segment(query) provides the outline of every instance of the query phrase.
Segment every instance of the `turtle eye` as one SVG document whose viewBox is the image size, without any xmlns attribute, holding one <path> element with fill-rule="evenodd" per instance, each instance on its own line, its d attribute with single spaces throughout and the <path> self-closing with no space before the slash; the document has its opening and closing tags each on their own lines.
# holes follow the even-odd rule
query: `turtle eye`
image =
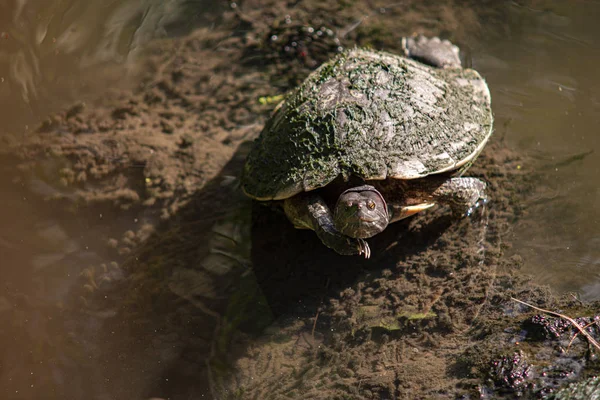
<svg viewBox="0 0 600 400">
<path fill-rule="evenodd" d="M 353 203 L 350 201 L 349 201 L 346 203 L 348 207 L 352 207 Z"/>
<path fill-rule="evenodd" d="M 375 203 L 371 200 L 369 200 L 368 204 L 367 202 L 367 207 L 371 210 L 375 209 Z"/>
</svg>

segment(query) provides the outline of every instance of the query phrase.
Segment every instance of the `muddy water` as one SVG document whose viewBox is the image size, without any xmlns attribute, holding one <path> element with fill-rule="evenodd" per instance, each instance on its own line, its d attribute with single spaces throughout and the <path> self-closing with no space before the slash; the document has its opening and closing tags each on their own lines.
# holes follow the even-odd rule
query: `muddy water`
<svg viewBox="0 0 600 400">
<path fill-rule="evenodd" d="M 145 222 L 136 215 L 124 214 L 117 218 L 109 212 L 78 213 L 76 209 L 61 213 L 40 198 L 55 194 L 56 175 L 49 178 L 46 184 L 40 177 L 57 166 L 52 164 L 41 165 L 35 179 L 16 181 L 14 171 L 15 160 L 6 156 L 0 164 L 0 283 L 0 311 L 3 321 L 0 331 L 0 399 L 110 398 L 110 376 L 118 376 L 122 367 L 118 354 L 113 354 L 110 361 L 95 353 L 101 338 L 95 333 L 101 321 L 115 311 L 89 318 L 79 313 L 80 326 L 71 312 L 86 302 L 86 296 L 97 286 L 91 266 L 98 266 L 118 280 L 122 275 L 114 263 L 115 254 L 106 247 L 106 238 L 122 236 L 123 232 L 137 229 Z M 71 104 L 101 97 L 107 88 L 127 89 L 136 83 L 141 49 L 153 39 L 183 35 L 196 28 L 218 23 L 218 11 L 222 6 L 209 1 L 121 0 L 117 1 L 41 0 L 9 0 L 0 4 L 0 130 L 2 137 L 19 138 L 29 135 L 46 116 Z M 141 385 L 134 380 L 119 394 L 128 397 L 125 392 L 139 394 Z M 84 288 L 73 293 L 73 287 Z"/>
<path fill-rule="evenodd" d="M 520 167 L 535 174 L 538 181 L 535 197 L 525 205 L 527 212 L 507 241 L 513 243 L 513 252 L 524 258 L 524 271 L 562 291 L 575 290 L 588 299 L 600 299 L 600 250 L 598 173 L 600 136 L 595 132 L 600 121 L 600 81 L 596 78 L 600 59 L 600 30 L 594 17 L 600 12 L 600 4 L 589 2 L 531 2 L 530 6 L 509 5 L 509 24 L 490 22 L 483 36 L 468 38 L 463 45 L 471 63 L 487 78 L 493 94 L 497 135 L 504 135 L 508 143 L 531 156 L 531 164 Z M 118 279 L 119 269 L 111 264 L 115 253 L 105 248 L 106 238 L 120 237 L 125 230 L 138 230 L 145 221 L 136 214 L 115 216 L 103 210 L 90 215 L 60 212 L 39 200 L 39 194 L 52 194 L 42 179 L 14 184 L 10 158 L 0 164 L 0 190 L 2 197 L 0 236 L 0 282 L 0 312 L 11 313 L 10 325 L 0 329 L 0 387 L 2 398 L 84 398 L 92 392 L 96 398 L 110 398 L 111 377 L 118 380 L 119 368 L 129 364 L 120 353 L 105 357 L 97 354 L 101 343 L 111 345 L 110 337 L 94 335 L 97 319 L 79 329 L 66 315 L 77 304 L 86 302 L 85 290 L 92 292 L 96 283 L 89 278 L 88 266 L 99 266 Z M 119 1 L 108 2 L 96 1 L 14 1 L 0 7 L 1 30 L 0 45 L 0 91 L 2 131 L 18 135 L 27 134 L 46 114 L 78 100 L 100 96 L 105 87 L 134 81 L 141 48 L 152 38 L 184 34 L 192 28 L 219 22 L 206 13 L 216 8 L 207 2 Z M 125 375 L 135 378 L 121 395 L 140 394 L 137 388 L 147 386 L 145 379 L 170 380 L 153 373 L 166 355 L 151 367 L 132 369 Z M 84 291 L 74 297 L 69 289 L 76 285 Z M 203 12 L 189 13 L 189 5 L 202 8 Z M 100 319 L 111 315 L 94 315 Z"/>
<path fill-rule="evenodd" d="M 185 0 L 164 1 L 150 0 L 85 1 L 69 0 L 62 1 L 26 0 L 9 0 L 0 4 L 0 95 L 2 130 L 24 130 L 51 111 L 55 111 L 68 102 L 124 83 L 124 77 L 135 69 L 139 54 L 145 44 L 156 38 L 185 34 L 196 27 L 215 23 L 215 13 L 221 6 L 209 0 L 201 2 Z"/>
<path fill-rule="evenodd" d="M 533 274 L 540 282 L 546 283 L 559 290 L 579 292 L 586 299 L 600 299 L 600 193 L 598 189 L 600 166 L 600 135 L 598 131 L 600 120 L 600 80 L 597 75 L 600 58 L 600 29 L 593 16 L 600 11 L 600 4 L 596 2 L 542 2 L 533 2 L 530 7 L 513 5 L 511 9 L 510 28 L 507 32 L 497 32 L 491 40 L 472 41 L 473 65 L 483 72 L 490 83 L 493 96 L 497 134 L 506 136 L 508 142 L 532 156 L 538 162 L 532 168 L 538 176 L 539 184 L 534 201 L 526 204 L 527 216 L 514 233 L 514 251 L 525 258 L 525 272 Z"/>
</svg>

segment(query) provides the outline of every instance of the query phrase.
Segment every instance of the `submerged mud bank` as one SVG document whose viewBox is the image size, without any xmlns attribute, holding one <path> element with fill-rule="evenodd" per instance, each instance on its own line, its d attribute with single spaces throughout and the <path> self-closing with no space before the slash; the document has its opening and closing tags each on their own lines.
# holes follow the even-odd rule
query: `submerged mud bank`
<svg viewBox="0 0 600 400">
<path fill-rule="evenodd" d="M 88 245 L 109 250 L 114 262 L 82 267 L 61 304 L 63 327 L 74 340 L 53 368 L 72 377 L 73 384 L 55 391 L 55 381 L 36 381 L 39 393 L 55 393 L 55 398 L 75 398 L 88 389 L 92 398 L 127 397 L 277 399 L 282 398 L 343 399 L 542 397 L 565 384 L 595 374 L 596 360 L 580 335 L 567 347 L 575 332 L 565 327 L 555 335 L 549 334 L 557 320 L 544 324 L 538 312 L 512 301 L 511 297 L 574 316 L 593 316 L 595 308 L 570 297 L 560 298 L 519 275 L 520 258 L 506 255 L 511 245 L 511 226 L 525 213 L 535 191 L 536 163 L 504 144 L 501 126 L 469 173 L 489 181 L 491 203 L 474 218 L 455 221 L 441 208 L 393 225 L 371 241 L 374 258 L 341 257 L 322 246 L 314 234 L 293 229 L 279 210 L 252 203 L 240 193 L 237 179 L 249 146 L 281 95 L 341 48 L 359 45 L 400 52 L 400 37 L 416 32 L 449 37 L 460 45 L 464 36 L 486 32 L 480 21 L 502 20 L 502 4 L 455 2 L 426 6 L 419 2 L 395 8 L 385 4 L 301 2 L 295 5 L 253 1 L 230 5 L 219 28 L 198 30 L 186 37 L 160 42 L 149 50 L 147 72 L 135 91 L 110 92 L 95 104 L 81 102 L 47 118 L 24 142 L 9 142 L 11 151 L 2 155 L 4 169 L 15 163 L 14 182 L 39 200 L 53 204 L 60 218 L 92 220 L 100 214 L 106 227 Z M 0 309 L 11 320 L 31 312 L 31 299 L 21 299 L 17 308 Z M 72 366 L 88 357 L 112 368 L 96 369 L 91 363 L 78 374 Z M 55 346 L 62 329 L 56 327 L 44 340 Z M 27 373 L 27 365 L 16 367 L 13 374 Z"/>
</svg>

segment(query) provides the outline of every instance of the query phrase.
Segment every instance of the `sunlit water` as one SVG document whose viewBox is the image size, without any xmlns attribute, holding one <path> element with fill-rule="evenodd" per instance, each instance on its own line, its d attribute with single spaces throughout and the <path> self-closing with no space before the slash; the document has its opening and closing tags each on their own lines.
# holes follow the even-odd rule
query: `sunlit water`
<svg viewBox="0 0 600 400">
<path fill-rule="evenodd" d="M 505 134 L 510 144 L 536 160 L 534 170 L 539 174 L 537 199 L 528 201 L 528 216 L 517 228 L 513 239 L 514 251 L 524 257 L 525 265 L 524 271 L 535 276 L 537 281 L 549 284 L 557 290 L 578 292 L 586 299 L 600 299 L 600 219 L 599 162 L 600 136 L 598 129 L 600 121 L 600 80 L 598 76 L 598 67 L 600 60 L 600 26 L 596 23 L 595 14 L 600 11 L 600 3 L 590 1 L 536 2 L 531 8 L 512 5 L 511 10 L 511 30 L 494 38 L 493 42 L 472 42 L 473 66 L 483 72 L 490 84 L 496 121 L 496 134 Z M 579 160 L 568 160 L 584 154 Z"/>
<path fill-rule="evenodd" d="M 117 0 L 109 1 L 49 0 L 8 0 L 0 3 L 0 115 L 2 119 L 1 131 L 14 130 L 27 131 L 31 125 L 51 111 L 55 111 L 68 102 L 123 82 L 123 76 L 133 72 L 144 45 L 156 38 L 185 34 L 195 27 L 213 23 L 212 11 L 223 7 L 214 1 L 176 0 Z"/>
<path fill-rule="evenodd" d="M 600 207 L 599 172 L 600 80 L 597 75 L 600 62 L 600 26 L 597 22 L 600 3 L 590 1 L 533 2 L 531 8 L 511 4 L 509 30 L 489 25 L 489 35 L 471 38 L 464 46 L 472 57 L 472 63 L 488 80 L 492 92 L 497 134 L 505 135 L 508 143 L 531 157 L 539 175 L 539 187 L 534 200 L 529 200 L 527 216 L 516 226 L 512 239 L 514 253 L 523 255 L 525 272 L 561 291 L 577 291 L 586 299 L 600 299 Z M 26 132 L 48 113 L 82 96 L 92 96 L 104 86 L 97 78 L 110 79 L 133 72 L 139 52 L 152 38 L 183 34 L 197 24 L 208 23 L 212 20 L 199 12 L 195 22 L 178 23 L 184 1 L 34 1 L 17 0 L 0 5 L 0 115 L 3 131 Z M 92 378 L 120 365 L 87 360 L 84 368 L 61 359 L 64 343 L 77 338 L 67 338 L 68 327 L 62 326 L 61 311 L 71 285 L 80 277 L 82 266 L 110 264 L 111 256 L 98 247 L 98 237 L 109 237 L 127 229 L 135 229 L 140 222 L 133 218 L 114 220 L 107 226 L 101 214 L 89 219 L 66 220 L 37 200 L 26 184 L 17 190 L 2 190 L 0 237 L 0 313 L 13 312 L 15 326 L 0 328 L 0 397 L 10 399 L 46 398 L 37 389 L 38 385 L 75 386 L 69 393 L 80 393 L 83 399 L 89 389 L 104 399 L 102 387 L 89 388 L 78 373 L 84 371 L 96 384 L 102 380 Z M 5 174 L 0 180 L 0 188 L 14 188 L 12 177 Z M 195 2 L 205 11 L 210 4 Z M 47 398 L 61 398 L 59 390 Z M 569 162 L 574 155 L 588 154 Z"/>
<path fill-rule="evenodd" d="M 94 212 L 78 215 L 60 212 L 41 200 L 40 196 L 51 194 L 52 189 L 37 180 L 14 182 L 14 160 L 3 158 L 0 164 L 0 320 L 0 399 L 113 399 L 115 382 L 124 376 L 120 370 L 126 366 L 117 347 L 122 332 L 115 332 L 115 342 L 108 343 L 97 334 L 106 316 L 79 314 L 79 320 L 73 318 L 96 285 L 90 266 L 107 269 L 117 280 L 122 274 L 112 261 L 115 255 L 105 245 L 109 237 L 121 237 L 124 231 L 137 229 L 144 223 L 134 215 L 115 216 Z M 57 111 L 77 101 L 98 97 L 109 87 L 126 88 L 135 82 L 142 49 L 153 39 L 186 34 L 196 27 L 216 23 L 215 12 L 223 6 L 210 1 L 168 0 L 85 0 L 8 0 L 0 3 L 0 134 L 17 136 L 30 134 L 48 113 Z M 162 360 L 159 356 L 151 365 L 143 366 L 120 383 L 119 395 L 125 398 L 138 398 L 150 379 L 160 384 L 156 376 Z"/>
</svg>

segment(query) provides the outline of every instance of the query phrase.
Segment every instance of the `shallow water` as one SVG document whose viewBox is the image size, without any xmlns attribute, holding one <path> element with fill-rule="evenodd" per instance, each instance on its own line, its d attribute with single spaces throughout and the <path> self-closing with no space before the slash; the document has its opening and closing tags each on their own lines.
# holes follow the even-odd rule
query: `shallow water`
<svg viewBox="0 0 600 400">
<path fill-rule="evenodd" d="M 109 279 L 119 280 L 123 275 L 113 260 L 116 253 L 106 246 L 107 239 L 141 227 L 145 220 L 137 215 L 125 213 L 118 216 L 100 211 L 79 213 L 76 207 L 69 212 L 60 211 L 40 198 L 54 194 L 57 176 L 45 176 L 46 172 L 54 170 L 56 165 L 41 165 L 37 178 L 19 180 L 14 173 L 15 158 L 5 157 L 0 163 L 0 220 L 0 312 L 4 321 L 0 329 L 0 399 L 114 398 L 111 379 L 117 380 L 125 366 L 115 341 L 102 347 L 107 340 L 97 334 L 104 320 L 116 312 L 110 309 L 93 316 L 78 311 L 100 282 L 98 273 L 109 272 Z M 47 115 L 77 102 L 98 98 L 108 88 L 130 88 L 136 81 L 141 50 L 153 39 L 183 35 L 195 28 L 217 23 L 216 12 L 223 6 L 209 1 L 120 0 L 116 1 L 42 0 L 11 0 L 0 5 L 0 134 L 17 138 L 30 134 Z M 141 367 L 136 374 L 120 385 L 119 396 L 137 398 L 150 373 Z M 122 332 L 113 332 L 117 336 L 123 336 Z"/>
<path fill-rule="evenodd" d="M 531 167 L 533 173 L 539 174 L 537 199 L 529 205 L 527 217 L 516 228 L 513 239 L 514 252 L 524 256 L 524 272 L 532 274 L 538 282 L 547 283 L 557 290 L 579 292 L 584 299 L 600 299 L 600 246 L 600 193 L 598 189 L 600 162 L 597 152 L 600 148 L 598 125 L 600 121 L 600 81 L 597 73 L 600 60 L 600 27 L 596 24 L 594 14 L 600 11 L 600 3 L 589 1 L 573 2 L 536 2 L 530 7 L 511 5 L 510 31 L 503 34 L 499 33 L 489 40 L 472 43 L 473 65 L 482 72 L 490 83 L 496 120 L 496 134 L 505 135 L 507 142 L 540 161 Z"/>
<path fill-rule="evenodd" d="M 524 272 L 560 291 L 575 291 L 586 299 L 600 299 L 600 193 L 598 185 L 600 135 L 595 132 L 600 122 L 600 82 L 597 71 L 600 60 L 600 26 L 596 23 L 600 3 L 589 1 L 532 2 L 528 7 L 510 4 L 508 25 L 496 26 L 492 20 L 483 36 L 470 38 L 463 45 L 473 64 L 488 80 L 492 93 L 497 135 L 505 135 L 508 144 L 532 156 L 532 165 L 521 166 L 537 176 L 536 200 L 527 205 L 527 214 L 512 233 L 513 252 L 524 257 Z M 92 391 L 99 398 L 111 398 L 99 383 L 121 367 L 119 356 L 83 360 L 72 354 L 65 358 L 62 354 L 73 349 L 68 342 L 81 339 L 72 334 L 77 331 L 62 314 L 78 301 L 85 302 L 85 296 L 72 297 L 70 287 L 86 285 L 81 279 L 82 268 L 104 264 L 111 269 L 112 253 L 104 245 L 105 239 L 140 227 L 144 221 L 134 216 L 116 216 L 100 212 L 82 217 L 55 211 L 37 197 L 47 189 L 41 181 L 14 183 L 10 171 L 10 159 L 0 164 L 0 188 L 2 195 L 0 238 L 0 279 L 5 294 L 0 293 L 0 312 L 11 312 L 16 322 L 0 330 L 1 356 L 13 364 L 0 363 L 0 398 L 58 398 L 62 390 L 77 399 Z M 106 85 L 105 79 L 118 86 L 125 75 L 133 81 L 140 49 L 152 38 L 183 34 L 192 27 L 216 23 L 206 12 L 216 6 L 195 2 L 204 11 L 182 21 L 186 1 L 72 1 L 16 1 L 0 7 L 1 34 L 0 39 L 0 117 L 3 131 L 24 135 L 47 114 L 77 99 L 98 96 Z M 87 355 L 97 350 L 93 326 L 87 326 Z M 54 393 L 46 397 L 37 388 L 55 387 Z M 138 380 L 167 378 L 141 375 L 133 374 Z M 130 394 L 143 384 L 132 381 Z"/>
<path fill-rule="evenodd" d="M 2 131 L 27 131 L 50 112 L 58 110 L 70 101 L 79 100 L 86 95 L 98 94 L 107 88 L 122 85 L 128 74 L 135 76 L 135 68 L 144 45 L 153 39 L 184 34 L 197 27 L 215 23 L 215 14 L 222 6 L 212 1 L 171 0 L 167 1 L 150 0 L 134 1 L 130 0 L 98 1 L 58 0 L 53 1 L 35 0 L 10 0 L 0 5 L 0 99 L 2 122 Z"/>
</svg>

